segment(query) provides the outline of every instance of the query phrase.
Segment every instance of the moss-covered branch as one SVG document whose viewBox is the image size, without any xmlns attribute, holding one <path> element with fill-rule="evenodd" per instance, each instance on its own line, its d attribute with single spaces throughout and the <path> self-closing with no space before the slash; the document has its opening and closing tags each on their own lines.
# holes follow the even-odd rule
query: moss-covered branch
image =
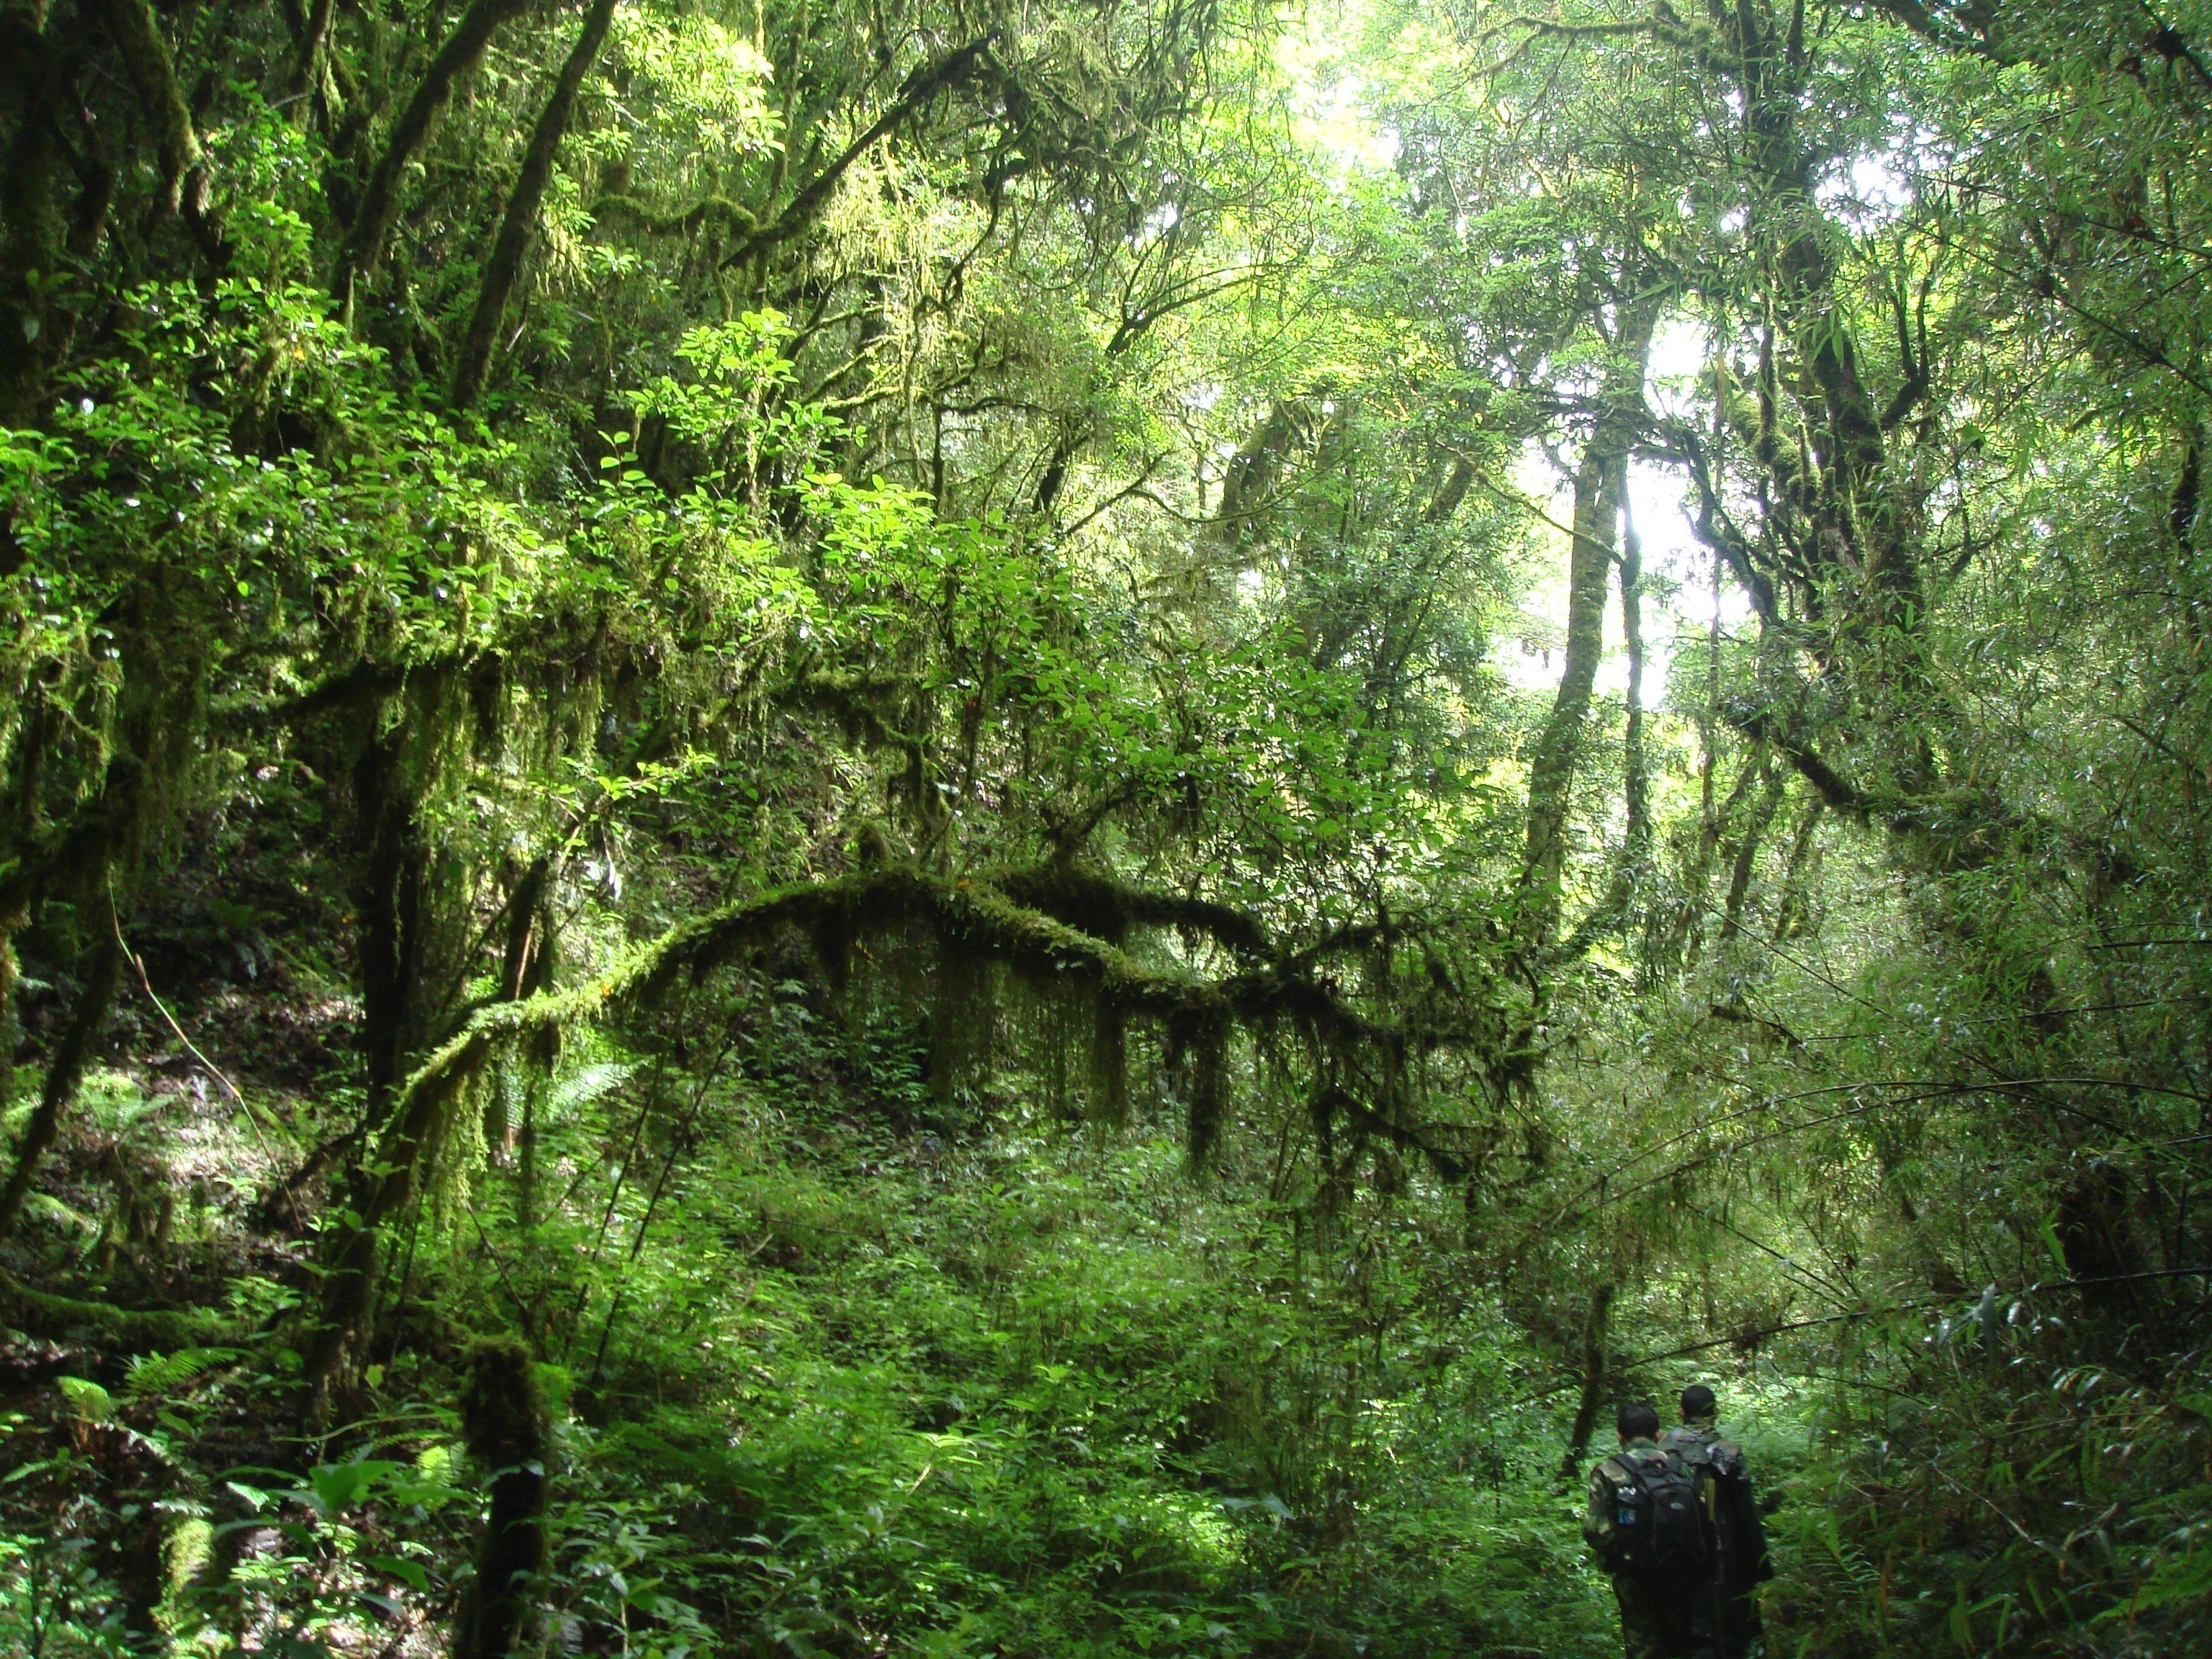
<svg viewBox="0 0 2212 1659">
<path fill-rule="evenodd" d="M 234 1318 L 217 1314 L 164 1310 L 140 1310 L 33 1290 L 0 1270 L 0 1323 L 28 1334 L 52 1339 L 89 1333 L 121 1351 L 164 1351 L 239 1342 L 246 1334 Z"/>
<path fill-rule="evenodd" d="M 1170 1071 L 1182 1078 L 1193 1155 L 1203 1157 L 1226 1112 L 1225 1048 L 1231 1027 L 1287 1029 L 1322 1067 L 1347 1079 L 1358 1055 L 1373 1056 L 1365 1101 L 1344 1095 L 1353 1128 L 1420 1152 L 1449 1174 L 1460 1162 L 1408 1121 L 1407 1079 L 1412 1057 L 1443 1048 L 1485 1048 L 1495 1036 L 1477 1025 L 1389 1024 L 1362 1013 L 1333 983 L 1277 952 L 1255 921 L 1225 906 L 1125 889 L 1104 876 L 1055 867 L 980 877 L 938 875 L 904 864 L 828 881 L 800 884 L 737 902 L 678 926 L 583 984 L 486 1006 L 428 1057 L 395 1096 L 369 1164 L 377 1172 L 328 1263 L 324 1311 L 310 1367 L 311 1419 L 329 1409 L 373 1307 L 379 1273 L 378 1229 L 404 1212 L 422 1179 L 422 1155 L 461 1092 L 501 1052 L 620 1012 L 656 1006 L 680 977 L 702 975 L 794 928 L 836 953 L 861 940 L 918 930 L 933 937 L 949 960 L 999 965 L 1030 985 L 1088 1002 L 1095 1020 L 1094 1068 L 1120 1069 L 1127 1025 L 1149 1020 L 1162 1030 Z M 1145 963 L 1120 942 L 1131 926 L 1189 927 L 1229 947 L 1252 965 L 1218 980 Z M 1116 1076 L 1101 1088 L 1110 1099 L 1121 1086 Z"/>
<path fill-rule="evenodd" d="M 340 304 L 349 303 L 356 283 L 374 269 L 398 209 L 400 179 L 458 83 L 477 68 L 498 27 L 524 10 L 528 0 L 472 0 L 428 67 L 393 128 L 367 184 L 339 259 L 332 286 Z"/>
<path fill-rule="evenodd" d="M 612 193 L 600 198 L 589 210 L 596 221 L 621 218 L 648 234 L 667 236 L 694 234 L 708 224 L 720 223 L 741 233 L 750 233 L 757 222 L 751 212 L 741 204 L 720 196 L 707 195 L 689 207 L 673 211 L 660 210 L 635 195 Z"/>
</svg>

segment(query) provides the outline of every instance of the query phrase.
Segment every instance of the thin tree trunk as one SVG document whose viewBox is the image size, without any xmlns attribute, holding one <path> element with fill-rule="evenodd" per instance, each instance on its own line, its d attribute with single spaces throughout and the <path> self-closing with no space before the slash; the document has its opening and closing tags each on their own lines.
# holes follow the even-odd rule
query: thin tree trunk
<svg viewBox="0 0 2212 1659">
<path fill-rule="evenodd" d="M 1826 806 L 1816 796 L 1807 807 L 1793 842 L 1782 878 L 1783 893 L 1772 928 L 1772 938 L 1779 944 L 1807 930 L 1812 902 L 1808 896 L 1808 868 L 1814 862 L 1817 833 Z"/>
<path fill-rule="evenodd" d="M 1623 312 L 1601 410 L 1575 474 L 1571 541 L 1565 659 L 1553 709 L 1531 759 L 1522 896 L 1521 937 L 1540 954 L 1549 952 L 1558 929 L 1568 825 L 1591 691 L 1602 653 L 1602 627 L 1628 448 L 1642 421 L 1644 379 L 1657 309 L 1656 298 L 1647 298 Z"/>
<path fill-rule="evenodd" d="M 1733 864 L 1719 938 L 1723 941 L 1736 938 L 1741 931 L 1743 909 L 1763 836 L 1786 789 L 1786 774 L 1769 763 L 1765 787 L 1746 829 Z"/>
<path fill-rule="evenodd" d="M 1593 1293 L 1584 1332 L 1582 1358 L 1583 1374 L 1577 1410 L 1571 1426 L 1569 1446 L 1561 1462 L 1560 1477 L 1563 1482 L 1571 1481 L 1589 1449 L 1604 1401 L 1606 1374 L 1605 1348 L 1611 1307 L 1618 1286 L 1608 1281 L 1597 1286 Z"/>
<path fill-rule="evenodd" d="M 582 82 L 596 61 L 610 28 L 616 0 L 594 0 L 534 128 L 489 259 L 454 374 L 453 404 L 462 410 L 473 405 L 487 374 L 507 303 L 533 237 L 538 214 Z"/>
<path fill-rule="evenodd" d="M 1571 528 L 1565 658 L 1552 712 L 1536 746 L 1529 773 L 1522 935 L 1539 952 L 1547 950 L 1556 933 L 1562 889 L 1566 834 L 1589 703 L 1602 649 L 1602 626 L 1613 550 L 1613 521 L 1617 515 L 1614 457 L 1601 450 L 1601 437 L 1593 436 L 1577 470 Z"/>
<path fill-rule="evenodd" d="M 1705 896 L 1714 862 L 1724 839 L 1727 825 L 1735 820 L 1755 781 L 1765 775 L 1767 750 L 1760 744 L 1747 757 L 1725 801 L 1705 815 L 1693 858 L 1685 876 L 1685 892 L 1671 942 L 1673 957 L 1683 969 L 1694 965 L 1703 949 Z"/>
<path fill-rule="evenodd" d="M 1627 666 L 1623 761 L 1625 824 L 1622 872 L 1628 885 L 1620 902 L 1630 902 L 1649 862 L 1651 835 L 1643 696 L 1644 648 L 1641 630 L 1641 537 L 1635 522 L 1627 483 L 1627 459 L 1623 456 L 1619 490 L 1621 535 L 1619 580 Z"/>
<path fill-rule="evenodd" d="M 1623 929 L 1650 865 L 1651 832 L 1649 805 L 1649 777 L 1644 737 L 1644 718 L 1642 694 L 1644 655 L 1640 613 L 1641 544 L 1628 497 L 1626 456 L 1622 456 L 1617 492 L 1620 511 L 1620 553 L 1618 564 L 1627 670 L 1622 771 L 1625 822 L 1621 852 L 1605 894 L 1577 929 L 1563 952 L 1570 960 L 1582 956 L 1598 939 Z"/>
<path fill-rule="evenodd" d="M 331 288 L 337 301 L 349 313 L 356 284 L 374 270 L 399 204 L 399 185 L 406 167 L 427 137 L 434 119 L 459 82 L 477 67 L 496 28 L 524 10 L 530 0 L 472 0 L 427 69 L 394 127 L 363 191 L 361 204 L 341 252 Z"/>
<path fill-rule="evenodd" d="M 470 1381 L 461 1403 L 464 1435 L 472 1461 L 483 1473 L 489 1496 L 473 1576 L 457 1612 L 452 1652 L 456 1659 L 507 1659 L 518 1651 L 535 1650 L 531 1638 L 536 1614 L 533 1592 L 548 1554 L 544 1515 L 553 1446 L 548 1412 L 527 1346 L 514 1338 L 491 1338 L 480 1342 L 470 1354 Z"/>
<path fill-rule="evenodd" d="M 372 731 L 354 772 L 355 812 L 365 847 L 362 878 L 356 901 L 363 1015 L 359 1039 L 366 1083 L 360 1147 L 346 1182 L 350 1221 L 330 1234 L 319 1321 L 309 1343 L 307 1421 L 319 1425 L 350 1381 L 353 1357 L 368 1329 L 379 1283 L 378 1229 L 412 1195 L 416 1156 L 434 1119 L 420 1095 L 410 1104 L 408 1121 L 380 1130 L 396 1097 L 421 1033 L 416 990 L 424 979 L 422 950 L 426 869 L 405 764 L 406 721 L 388 733 L 376 732 L 382 710 L 373 705 L 368 717 Z M 428 718 L 419 703 L 408 710 L 415 720 Z"/>
</svg>

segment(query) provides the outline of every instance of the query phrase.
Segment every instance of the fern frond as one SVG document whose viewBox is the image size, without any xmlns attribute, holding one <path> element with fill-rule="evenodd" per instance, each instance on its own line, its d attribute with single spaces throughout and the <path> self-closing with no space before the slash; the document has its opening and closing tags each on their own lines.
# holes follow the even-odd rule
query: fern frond
<svg viewBox="0 0 2212 1659">
<path fill-rule="evenodd" d="M 238 1358 L 240 1351 L 225 1348 L 185 1348 L 167 1355 L 153 1354 L 143 1355 L 133 1360 L 124 1385 L 124 1393 L 131 1399 L 142 1400 L 170 1393 L 212 1370 Z"/>
<path fill-rule="evenodd" d="M 623 1062 L 605 1061 L 587 1064 L 559 1078 L 549 1091 L 546 1102 L 548 1113 L 567 1113 L 589 1104 L 621 1086 L 635 1073 L 635 1066 Z"/>
</svg>

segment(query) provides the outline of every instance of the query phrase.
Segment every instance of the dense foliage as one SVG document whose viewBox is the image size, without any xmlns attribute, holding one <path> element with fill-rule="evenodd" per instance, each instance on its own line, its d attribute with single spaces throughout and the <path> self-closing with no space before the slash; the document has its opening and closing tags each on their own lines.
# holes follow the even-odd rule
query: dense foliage
<svg viewBox="0 0 2212 1659">
<path fill-rule="evenodd" d="M 1276 9 L 1203 0 L 303 3 L 0 0 L 0 1638 L 27 1653 L 1598 1654 L 1619 1638 L 1575 1534 L 1576 1471 L 1619 1401 L 1713 1381 L 1774 1507 L 1773 1653 L 2149 1656 L 2212 1638 L 2206 1179 L 2212 1172 L 2212 535 L 2200 502 L 2212 389 L 2212 9 L 2192 0 L 1609 0 Z"/>
</svg>

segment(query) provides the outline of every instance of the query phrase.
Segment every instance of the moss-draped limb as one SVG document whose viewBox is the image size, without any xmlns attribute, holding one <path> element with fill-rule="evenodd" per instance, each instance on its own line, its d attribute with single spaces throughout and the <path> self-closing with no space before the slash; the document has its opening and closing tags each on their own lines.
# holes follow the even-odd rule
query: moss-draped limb
<svg viewBox="0 0 2212 1659">
<path fill-rule="evenodd" d="M 453 402 L 457 410 L 471 407 L 482 387 L 507 302 L 522 267 L 559 147 L 564 138 L 581 82 L 597 60 L 611 26 L 616 0 L 593 0 L 535 126 L 504 210 L 462 345 L 454 376 Z"/>
<path fill-rule="evenodd" d="M 0 1270 L 0 1323 L 30 1335 L 51 1338 L 90 1333 L 102 1343 L 125 1351 L 161 1351 L 239 1343 L 249 1334 L 234 1317 L 218 1314 L 167 1310 L 138 1310 L 35 1291 Z"/>
<path fill-rule="evenodd" d="M 1133 926 L 1174 927 L 1188 934 L 1204 935 L 1237 956 L 1273 961 L 1284 953 L 1255 920 L 1232 907 L 1183 895 L 1163 893 L 1124 885 L 1089 865 L 1067 860 L 994 873 L 988 879 L 995 889 L 1017 903 L 1066 923 L 1097 939 L 1118 945 Z"/>
<path fill-rule="evenodd" d="M 629 1003 L 652 1004 L 684 972 L 702 973 L 787 927 L 854 939 L 919 924 L 956 947 L 1036 978 L 1071 977 L 1123 1021 L 1264 1023 L 1281 1019 L 1329 1046 L 1386 1043 L 1444 1048 L 1480 1047 L 1491 1035 L 1475 1026 L 1395 1027 L 1372 1020 L 1351 1006 L 1333 986 L 1296 968 L 1269 965 L 1218 980 L 1144 966 L 1126 950 L 1011 899 L 994 880 L 929 874 L 907 865 L 877 872 L 783 888 L 686 921 L 580 986 L 483 1008 L 460 1031 L 429 1055 L 403 1089 L 386 1120 L 387 1144 L 375 1161 L 387 1164 L 422 1102 L 446 1099 L 501 1045 L 606 1016 Z"/>
<path fill-rule="evenodd" d="M 340 255 L 331 289 L 342 307 L 349 305 L 356 282 L 374 270 L 398 210 L 401 178 L 457 84 L 477 68 L 497 28 L 526 9 L 528 0 L 472 0 L 428 66 L 392 131 L 363 191 L 359 207 Z"/>
<path fill-rule="evenodd" d="M 1404 1079 L 1408 1055 L 1445 1048 L 1486 1049 L 1496 1037 L 1478 1025 L 1391 1025 L 1372 1019 L 1351 1005 L 1333 984 L 1277 954 L 1220 980 L 1145 964 L 1122 946 L 1010 897 L 1008 889 L 1065 904 L 1069 894 L 1115 894 L 1118 915 L 1154 926 L 1200 925 L 1213 937 L 1265 942 L 1257 925 L 1224 907 L 1137 894 L 1096 876 L 1070 884 L 1066 872 L 1007 872 L 993 878 L 945 876 L 898 864 L 832 880 L 798 884 L 736 902 L 678 926 L 583 984 L 483 1007 L 421 1064 L 384 1114 L 363 1195 L 330 1257 L 323 1309 L 309 1364 L 311 1421 L 327 1412 L 349 1370 L 377 1291 L 380 1228 L 402 1212 L 419 1188 L 422 1148 L 434 1141 L 446 1109 L 498 1054 L 578 1024 L 656 1005 L 684 975 L 700 975 L 792 928 L 821 942 L 924 933 L 936 939 L 940 953 L 970 965 L 996 964 L 1031 982 L 1073 992 L 1095 1010 L 1094 1067 L 1120 1072 L 1129 1023 L 1155 1022 L 1185 1069 L 1194 1151 L 1202 1154 L 1226 1115 L 1225 1051 L 1231 1027 L 1279 1026 L 1297 1034 L 1310 1052 L 1335 1060 L 1362 1052 L 1384 1054 L 1374 1100 L 1353 1112 L 1354 1127 L 1420 1152 L 1449 1174 L 1463 1162 L 1407 1118 Z M 1121 1086 L 1117 1074 L 1099 1092 L 1115 1110 Z"/>
<path fill-rule="evenodd" d="M 153 134 L 166 206 L 172 213 L 179 209 L 185 180 L 203 163 L 203 154 L 184 93 L 177 82 L 171 57 L 147 0 L 103 0 L 100 9 Z"/>
<path fill-rule="evenodd" d="M 689 207 L 673 211 L 659 210 L 635 195 L 616 192 L 601 197 L 589 210 L 594 221 L 621 217 L 650 235 L 669 236 L 693 234 L 707 225 L 719 222 L 740 233 L 750 233 L 757 223 L 751 212 L 741 204 L 720 196 L 706 195 Z"/>
<path fill-rule="evenodd" d="M 910 74 L 895 100 L 876 120 L 805 185 L 773 221 L 750 234 L 722 261 L 725 268 L 738 265 L 792 239 L 811 224 L 845 173 L 862 155 L 900 127 L 941 93 L 966 81 L 975 71 L 1000 32 L 995 28 Z"/>
</svg>

